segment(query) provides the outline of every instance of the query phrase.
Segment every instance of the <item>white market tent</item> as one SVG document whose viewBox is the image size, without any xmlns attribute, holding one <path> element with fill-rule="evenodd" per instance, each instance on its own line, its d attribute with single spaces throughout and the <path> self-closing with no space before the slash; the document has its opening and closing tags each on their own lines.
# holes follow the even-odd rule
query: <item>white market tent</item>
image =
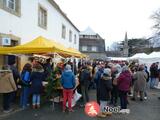
<svg viewBox="0 0 160 120">
<path fill-rule="evenodd" d="M 132 60 L 137 59 L 138 60 L 140 64 L 145 64 L 148 68 L 149 70 L 149 66 L 150 67 L 152 63 L 159 62 L 160 62 L 160 52 L 152 52 L 152 53 L 148 55 L 144 53 L 138 53 L 128 59 Z"/>
<path fill-rule="evenodd" d="M 128 57 L 110 57 L 109 56 L 110 60 L 121 61 L 128 61 Z"/>
<path fill-rule="evenodd" d="M 144 58 L 148 58 L 149 56 L 147 54 L 143 53 L 138 53 L 129 58 L 130 59 L 135 59 Z"/>
<path fill-rule="evenodd" d="M 133 57 L 127 57 L 129 58 L 125 57 L 107 57 L 111 60 L 124 61 L 122 60 L 127 61 L 134 60 L 138 60 L 139 64 L 145 64 L 148 68 L 149 69 L 152 63 L 159 62 L 160 64 L 160 52 L 152 52 L 152 53 L 148 55 L 145 53 L 138 53 L 132 56 Z"/>
<path fill-rule="evenodd" d="M 160 52 L 151 52 L 153 53 L 149 54 L 149 58 L 160 58 Z"/>
</svg>

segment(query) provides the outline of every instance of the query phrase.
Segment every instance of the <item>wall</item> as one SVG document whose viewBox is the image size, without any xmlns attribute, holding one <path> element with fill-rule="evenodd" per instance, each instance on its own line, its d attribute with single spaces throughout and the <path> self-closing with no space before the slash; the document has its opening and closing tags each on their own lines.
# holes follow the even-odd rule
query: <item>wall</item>
<svg viewBox="0 0 160 120">
<path fill-rule="evenodd" d="M 92 52 L 91 49 L 92 46 L 96 46 L 97 48 L 97 52 L 105 52 L 105 43 L 103 39 L 92 39 L 80 38 L 80 44 L 79 42 L 80 46 L 80 50 L 82 50 L 81 48 L 82 46 L 86 46 L 90 47 L 90 51 L 87 52 Z M 83 52 L 84 51 L 82 51 L 82 52 Z"/>
<path fill-rule="evenodd" d="M 67 47 L 73 47 L 77 49 L 78 49 L 79 45 L 79 34 L 77 30 L 57 11 L 48 1 L 49 0 L 21 0 L 21 16 L 19 17 L 11 14 L 1 9 L 0 10 L 0 33 L 11 34 L 12 34 L 21 38 L 21 43 L 26 43 L 24 42 L 30 41 L 35 38 L 39 36 L 43 36 L 49 39 L 52 39 L 60 43 L 61 43 Z M 47 17 L 48 15 L 47 22 L 47 30 L 44 29 L 38 26 L 38 6 L 39 4 L 43 6 L 43 7 L 47 9 Z M 75 33 L 77 37 L 77 42 L 76 46 L 73 42 L 75 40 L 72 40 L 72 43 L 69 42 L 69 30 L 71 30 L 73 34 L 73 38 Z M 67 30 L 66 33 L 66 39 L 62 39 L 61 37 L 62 25 L 63 24 L 65 25 Z"/>
</svg>

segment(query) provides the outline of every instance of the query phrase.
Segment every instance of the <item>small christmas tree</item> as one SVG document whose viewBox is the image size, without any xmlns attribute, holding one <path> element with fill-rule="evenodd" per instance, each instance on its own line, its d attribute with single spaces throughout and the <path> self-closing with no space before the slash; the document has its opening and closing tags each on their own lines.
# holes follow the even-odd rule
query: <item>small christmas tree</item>
<svg viewBox="0 0 160 120">
<path fill-rule="evenodd" d="M 55 69 L 56 70 L 52 71 L 48 69 L 47 70 L 48 73 L 46 81 L 48 82 L 47 86 L 45 88 L 45 94 L 43 100 L 44 101 L 46 101 L 52 97 L 53 97 L 54 94 L 54 97 L 58 95 L 57 92 L 58 94 L 58 89 L 61 88 L 60 77 L 60 75 L 59 68 L 55 68 Z"/>
</svg>

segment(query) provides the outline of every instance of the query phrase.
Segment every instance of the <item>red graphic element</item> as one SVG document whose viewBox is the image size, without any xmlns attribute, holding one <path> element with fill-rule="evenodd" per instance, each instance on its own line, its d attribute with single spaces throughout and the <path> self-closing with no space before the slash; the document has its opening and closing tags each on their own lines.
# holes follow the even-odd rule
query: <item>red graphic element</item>
<svg viewBox="0 0 160 120">
<path fill-rule="evenodd" d="M 88 116 L 93 117 L 97 116 L 100 111 L 100 107 L 98 103 L 93 101 L 92 102 L 88 102 L 85 106 L 85 112 Z"/>
</svg>

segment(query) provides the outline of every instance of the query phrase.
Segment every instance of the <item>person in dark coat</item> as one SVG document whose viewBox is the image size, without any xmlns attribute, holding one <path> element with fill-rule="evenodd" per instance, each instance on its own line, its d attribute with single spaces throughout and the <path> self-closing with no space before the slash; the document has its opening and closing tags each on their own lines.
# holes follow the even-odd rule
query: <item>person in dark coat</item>
<svg viewBox="0 0 160 120">
<path fill-rule="evenodd" d="M 53 72 L 53 65 L 55 64 L 51 63 L 53 61 L 51 60 L 53 59 L 49 58 L 47 59 L 45 64 L 39 63 L 39 64 L 43 66 L 44 72 L 46 78 L 50 76 L 51 72 Z"/>
<path fill-rule="evenodd" d="M 144 71 L 146 72 L 147 76 L 146 83 L 146 87 L 144 93 L 144 99 L 147 99 L 147 87 L 149 80 L 149 74 L 147 66 L 146 65 Z"/>
<path fill-rule="evenodd" d="M 111 103 L 109 104 L 114 104 L 112 105 L 117 106 L 118 94 L 118 90 L 117 79 L 119 76 L 121 71 L 121 67 L 118 63 L 117 65 L 112 66 L 111 70 L 112 68 L 112 75 L 111 73 L 112 79 L 112 84 L 113 88 L 111 92 Z"/>
<path fill-rule="evenodd" d="M 101 77 L 103 73 L 104 68 L 101 66 L 100 67 L 99 65 L 98 70 L 96 73 L 94 80 L 96 84 L 96 91 L 97 103 L 100 104 L 100 83 Z"/>
<path fill-rule="evenodd" d="M 42 91 L 42 86 L 43 88 L 42 83 L 44 81 L 45 77 L 44 71 L 42 66 L 39 64 L 37 64 L 33 66 L 33 69 L 30 80 L 31 80 L 31 93 L 33 94 L 32 99 L 32 105 L 34 110 L 37 106 L 38 109 L 40 106 L 40 95 Z"/>
<path fill-rule="evenodd" d="M 91 74 L 89 70 L 88 71 L 87 66 L 83 66 L 81 71 L 80 74 L 80 81 L 81 91 L 83 99 L 84 106 L 87 102 L 89 102 L 88 88 L 91 76 L 89 75 Z"/>
<path fill-rule="evenodd" d="M 158 69 L 156 63 L 153 63 L 150 68 L 150 88 L 153 89 L 155 88 L 157 77 L 158 79 Z"/>
<path fill-rule="evenodd" d="M 24 110 L 26 108 L 28 103 L 29 103 L 28 96 L 29 98 L 30 86 L 30 79 L 32 68 L 31 69 L 32 65 L 28 63 L 24 65 L 21 75 L 21 85 L 22 87 L 20 99 L 20 105 Z"/>
<path fill-rule="evenodd" d="M 16 62 L 14 61 L 13 61 L 9 63 L 10 67 L 10 69 L 12 70 L 14 81 L 15 79 L 16 86 L 18 83 L 18 79 L 20 79 L 20 72 L 18 70 L 16 66 Z"/>
<path fill-rule="evenodd" d="M 107 116 L 105 114 L 105 109 L 104 109 L 107 105 L 107 101 L 111 100 L 110 99 L 110 93 L 112 89 L 112 82 L 111 73 L 111 69 L 107 68 L 105 68 L 102 76 L 100 82 L 100 111 L 101 111 L 98 116 L 103 117 Z"/>
</svg>

